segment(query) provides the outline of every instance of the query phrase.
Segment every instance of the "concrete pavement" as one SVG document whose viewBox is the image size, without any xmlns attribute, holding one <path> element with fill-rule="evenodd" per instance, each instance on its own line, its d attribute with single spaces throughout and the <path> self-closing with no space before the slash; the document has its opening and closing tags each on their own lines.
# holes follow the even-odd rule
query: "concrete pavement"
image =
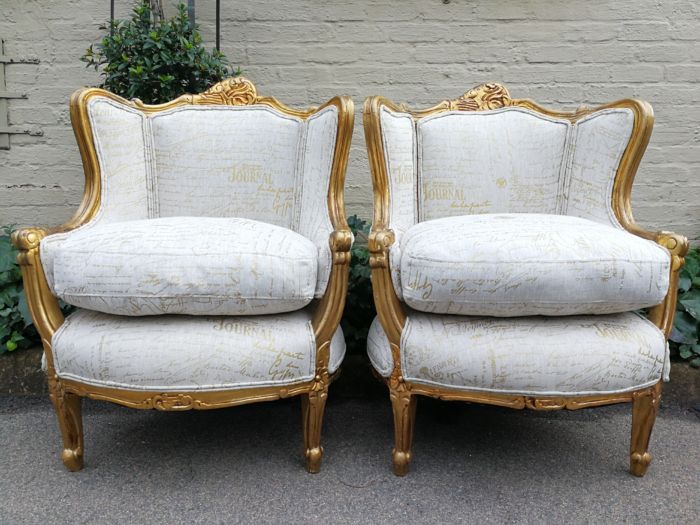
<svg viewBox="0 0 700 525">
<path fill-rule="evenodd" d="M 699 523 L 700 508 L 697 489 L 700 478 L 700 420 L 693 411 L 667 405 L 661 409 L 653 437 L 654 461 L 645 479 L 634 478 L 626 472 L 631 406 L 625 405 L 573 412 L 537 413 L 420 399 L 412 470 L 406 478 L 396 478 L 390 473 L 391 417 L 388 399 L 334 399 L 331 393 L 323 437 L 326 452 L 321 474 L 309 475 L 302 469 L 299 402 L 295 399 L 207 412 L 169 413 L 131 410 L 90 400 L 85 402 L 86 468 L 77 474 L 65 471 L 59 459 L 59 437 L 48 398 L 0 396 L 0 524 L 45 523 L 526 523 Z"/>
</svg>

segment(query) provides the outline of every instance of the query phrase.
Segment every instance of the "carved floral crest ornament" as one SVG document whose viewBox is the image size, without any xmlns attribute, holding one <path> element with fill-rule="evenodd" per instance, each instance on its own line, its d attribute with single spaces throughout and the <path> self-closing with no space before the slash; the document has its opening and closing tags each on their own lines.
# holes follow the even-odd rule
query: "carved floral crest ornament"
<svg viewBox="0 0 700 525">
<path fill-rule="evenodd" d="M 133 408 L 173 411 L 211 409 L 296 396 L 301 398 L 306 467 L 309 472 L 319 472 L 323 450 L 320 444 L 322 420 L 330 383 L 343 357 L 336 335 L 345 300 L 352 235 L 346 221 L 343 190 L 354 117 L 353 102 L 347 97 L 336 97 L 317 108 L 294 109 L 270 97 L 259 96 L 250 80 L 239 77 L 226 79 L 200 94 L 184 95 L 164 104 L 149 105 L 137 100 L 129 101 L 96 87 L 78 90 L 71 99 L 71 119 L 85 170 L 85 188 L 82 202 L 74 217 L 58 229 L 26 228 L 13 232 L 12 240 L 18 251 L 28 305 L 45 349 L 50 396 L 56 411 L 63 442 L 62 461 L 69 470 L 80 470 L 83 465 L 83 440 L 81 399 L 85 397 L 112 402 Z M 106 314 L 81 307 L 65 320 L 40 255 L 45 240 L 58 242 L 75 234 L 74 229 L 89 232 L 101 229 L 108 207 L 134 189 L 118 184 L 137 184 L 141 177 L 126 181 L 132 160 L 144 158 L 127 148 L 152 146 L 145 137 L 143 146 L 135 142 L 143 131 L 143 115 L 157 119 L 163 111 L 217 118 L 213 115 L 187 109 L 193 106 L 251 106 L 250 117 L 242 110 L 233 114 L 253 131 L 263 111 L 270 122 L 292 124 L 302 137 L 312 127 L 322 148 L 311 142 L 306 151 L 307 159 L 322 164 L 317 179 L 305 173 L 305 187 L 319 186 L 318 199 L 299 211 L 307 223 L 324 224 L 314 232 L 305 232 L 314 254 L 327 251 L 326 284 L 296 310 L 270 315 L 228 315 L 218 324 L 196 313 L 186 321 L 219 341 L 226 339 L 227 355 L 237 355 L 241 343 L 249 341 L 258 351 L 242 355 L 230 368 L 246 381 L 223 388 L 205 384 L 195 388 L 180 388 L 176 385 L 145 387 L 84 380 L 74 375 L 62 375 L 56 333 L 68 334 L 70 324 L 89 323 L 95 317 L 102 331 L 101 356 L 119 335 L 115 330 L 125 330 L 133 336 L 141 320 L 138 309 L 128 315 Z M 197 376 L 208 362 L 174 363 L 178 371 L 172 375 L 197 386 Z M 224 169 L 222 185 L 258 184 L 247 177 L 231 180 L 231 169 Z M 130 156 L 131 160 L 109 164 L 102 157 L 109 154 Z M 249 222 L 257 232 L 265 222 L 225 215 L 221 218 Z M 93 133 L 93 127 L 109 125 L 115 123 L 120 132 Z M 159 381 L 169 378 L 167 362 L 157 363 Z M 192 345 L 187 336 L 160 346 Z M 270 365 L 254 367 L 256 355 L 270 359 Z M 96 122 L 93 114 L 98 103 L 107 109 Z M 121 177 L 108 177 L 113 165 L 122 166 Z M 201 162 L 223 153 L 213 150 L 199 156 Z M 293 229 L 266 224 L 264 231 L 284 231 Z M 85 369 L 111 370 L 108 363 L 95 367 L 88 363 Z M 105 138 L 117 140 L 112 149 L 99 142 Z M 139 204 L 127 203 L 122 212 L 131 213 Z M 139 375 L 139 369 L 126 373 L 126 382 Z M 166 298 L 156 299 L 156 303 L 178 306 Z M 150 315 L 149 319 L 172 319 L 177 316 Z M 76 347 L 81 341 L 67 341 L 66 348 Z M 153 247 L 158 240 L 151 235 L 146 243 Z M 304 145 L 298 140 L 290 142 L 295 148 Z M 210 257 L 203 256 L 200 263 L 208 265 Z M 269 177 L 264 184 L 271 188 L 274 181 Z M 273 201 L 270 221 L 276 219 Z M 289 351 L 285 346 L 294 343 L 296 351 Z M 155 341 L 151 341 L 150 352 L 156 351 Z M 127 230 L 118 234 L 128 236 L 133 231 Z M 135 122 L 131 134 L 125 131 Z M 273 156 L 268 150 L 258 154 Z M 122 362 L 122 370 L 132 365 Z M 301 363 L 310 370 L 300 371 Z M 153 165 L 142 165 L 147 172 Z M 289 235 L 303 236 L 290 230 Z M 203 149 L 211 143 L 204 140 Z M 163 333 L 174 333 L 169 327 Z"/>
<path fill-rule="evenodd" d="M 424 182 L 420 162 L 430 152 L 432 165 L 447 157 L 447 171 L 459 171 L 456 166 L 479 164 L 473 157 L 489 150 L 488 145 L 471 148 L 468 159 L 453 160 L 449 147 L 437 152 L 426 151 L 426 145 L 453 143 L 434 134 L 429 141 L 416 135 L 423 132 L 443 117 L 452 119 L 444 129 L 459 128 L 460 117 L 456 112 L 469 113 L 511 108 L 520 113 L 519 118 L 551 122 L 571 135 L 579 122 L 589 122 L 601 115 L 615 116 L 618 122 L 631 122 L 629 132 L 620 134 L 626 142 L 612 171 L 613 179 L 605 182 L 601 218 L 629 237 L 647 239 L 669 251 L 668 291 L 660 304 L 650 309 L 649 318 L 656 328 L 641 324 L 653 336 L 667 339 L 672 327 L 676 301 L 678 274 L 688 250 L 688 242 L 683 236 L 663 231 L 646 231 L 633 220 L 630 198 L 633 179 L 651 134 L 653 114 L 650 104 L 635 100 L 623 100 L 596 108 L 580 108 L 573 112 L 550 110 L 528 100 L 511 98 L 507 89 L 500 84 L 486 83 L 467 91 L 456 99 L 444 100 L 429 108 L 414 110 L 379 96 L 366 99 L 364 107 L 364 127 L 374 191 L 374 220 L 368 243 L 377 320 L 370 331 L 370 356 L 376 371 L 387 382 L 394 415 L 395 440 L 392 455 L 395 475 L 405 475 L 409 469 L 417 395 L 534 410 L 577 409 L 624 402 L 633 402 L 632 429 L 629 460 L 631 473 L 643 476 L 651 460 L 648 446 L 661 392 L 661 382 L 609 393 L 579 392 L 534 395 L 453 385 L 454 378 L 467 383 L 491 372 L 504 384 L 509 376 L 497 367 L 498 342 L 493 343 L 491 362 L 483 362 L 483 369 L 460 368 L 455 352 L 475 352 L 457 335 L 459 326 L 479 331 L 464 313 L 463 323 L 453 314 L 441 324 L 434 298 L 425 290 L 433 284 L 440 285 L 439 275 L 431 281 L 422 273 L 402 275 L 410 243 L 401 242 L 415 228 L 426 227 L 421 231 L 436 249 L 444 240 L 438 233 L 428 229 L 420 213 L 421 198 L 431 194 Z M 493 174 L 474 175 L 487 181 L 489 192 L 511 192 L 505 173 Z M 406 291 L 411 291 L 433 301 L 423 312 L 415 310 L 420 305 L 407 303 Z M 447 200 L 468 191 L 458 191 L 442 181 L 438 193 Z M 597 198 L 592 181 L 586 180 L 587 193 L 579 199 L 584 202 Z M 453 289 L 467 293 L 467 286 L 457 279 L 444 279 Z M 437 255 L 429 255 L 427 244 L 419 256 L 438 264 Z M 611 329 L 613 333 L 628 341 L 640 337 Z M 398 180 L 397 173 L 414 173 L 414 180 Z M 496 319 L 508 326 L 509 317 L 477 317 L 484 320 Z M 649 360 L 660 370 L 662 358 L 655 356 Z M 416 340 L 419 329 L 425 329 L 425 339 Z M 445 231 L 445 237 L 456 237 L 455 231 Z M 439 362 L 430 361 L 432 354 L 439 355 Z M 443 210 L 442 218 L 456 215 Z M 391 252 L 399 242 L 401 253 Z M 422 153 L 414 153 L 416 140 Z M 612 133 L 605 129 L 600 135 L 607 137 Z M 508 213 L 502 209 L 483 213 Z M 654 339 L 657 348 L 663 351 L 663 345 Z M 469 192 L 477 193 L 475 181 Z M 595 166 L 595 158 L 584 161 Z M 409 241 L 418 243 L 418 234 Z M 433 321 L 438 328 L 430 332 Z M 468 284 L 475 289 L 476 280 Z M 450 308 L 447 302 L 439 307 Z"/>
</svg>

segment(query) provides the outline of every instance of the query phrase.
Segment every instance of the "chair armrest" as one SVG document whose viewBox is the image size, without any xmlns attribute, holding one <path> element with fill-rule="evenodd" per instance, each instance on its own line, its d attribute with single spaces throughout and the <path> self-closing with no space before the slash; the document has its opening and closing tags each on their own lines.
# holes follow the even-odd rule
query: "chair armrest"
<svg viewBox="0 0 700 525">
<path fill-rule="evenodd" d="M 688 239 L 682 235 L 667 231 L 661 231 L 653 232 L 640 227 L 628 214 L 625 221 L 621 221 L 623 227 L 629 232 L 635 235 L 652 241 L 665 248 L 670 252 L 671 258 L 669 285 L 669 290 L 662 303 L 652 308 L 649 313 L 649 319 L 668 337 L 672 329 L 676 308 L 679 273 L 685 262 L 685 257 L 689 249 Z"/>
<path fill-rule="evenodd" d="M 372 275 L 372 289 L 379 319 L 390 342 L 398 349 L 400 341 L 401 334 L 406 321 L 406 315 L 401 302 L 398 298 L 392 282 L 389 252 L 396 239 L 394 231 L 387 228 L 373 228 L 368 239 L 368 248 L 370 255 L 370 264 Z"/>
<path fill-rule="evenodd" d="M 49 288 L 39 254 L 40 241 L 54 231 L 48 229 L 27 227 L 16 230 L 12 234 L 11 239 L 12 243 L 19 251 L 17 258 L 22 273 L 25 295 L 36 328 L 39 333 L 46 352 L 48 367 L 50 375 L 53 369 L 53 361 L 51 353 L 51 344 L 52 336 L 65 320 L 59 305 L 58 299 L 53 295 Z"/>
<path fill-rule="evenodd" d="M 317 305 L 312 318 L 312 324 L 316 341 L 319 346 L 318 350 L 317 363 L 324 363 L 327 368 L 329 347 L 330 342 L 339 324 L 344 309 L 348 286 L 349 270 L 351 258 L 351 249 L 354 239 L 352 232 L 348 229 L 340 229 L 332 231 L 329 237 L 329 245 L 331 252 L 331 269 L 329 279 L 324 294 Z"/>
</svg>

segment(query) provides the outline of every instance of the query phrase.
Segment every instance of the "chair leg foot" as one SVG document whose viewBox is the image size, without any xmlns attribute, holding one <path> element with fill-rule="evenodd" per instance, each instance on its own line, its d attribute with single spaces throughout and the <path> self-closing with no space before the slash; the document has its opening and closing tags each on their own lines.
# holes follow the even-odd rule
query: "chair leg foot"
<svg viewBox="0 0 700 525">
<path fill-rule="evenodd" d="M 319 473 L 323 454 L 323 449 L 320 443 L 323 418 L 327 396 L 327 385 L 324 384 L 319 390 L 313 390 L 307 394 L 301 396 L 304 445 L 304 452 L 307 472 L 311 473 Z"/>
<path fill-rule="evenodd" d="M 395 445 L 392 451 L 393 471 L 396 476 L 405 476 L 408 472 L 411 459 L 411 452 L 417 397 L 410 394 L 405 385 L 401 385 L 397 388 L 390 388 L 390 397 L 392 404 L 394 419 Z"/>
<path fill-rule="evenodd" d="M 661 388 L 661 384 L 659 383 L 650 388 L 633 394 L 633 401 L 632 428 L 630 448 L 630 472 L 634 475 L 640 477 L 644 476 L 652 459 L 652 455 L 648 452 L 650 437 L 653 429 L 660 400 Z"/>
<path fill-rule="evenodd" d="M 57 380 L 53 380 L 50 386 L 50 397 L 54 405 L 63 442 L 63 449 L 61 453 L 61 458 L 64 465 L 69 471 L 77 471 L 83 469 L 83 453 L 84 449 L 82 415 L 82 401 L 81 397 L 71 393 L 65 392 Z"/>
</svg>

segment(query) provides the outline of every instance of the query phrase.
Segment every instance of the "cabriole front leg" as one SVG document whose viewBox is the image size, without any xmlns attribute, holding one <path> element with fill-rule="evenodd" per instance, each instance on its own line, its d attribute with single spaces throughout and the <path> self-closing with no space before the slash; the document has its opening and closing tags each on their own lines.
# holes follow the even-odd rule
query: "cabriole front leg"
<svg viewBox="0 0 700 525">
<path fill-rule="evenodd" d="M 50 397 L 55 409 L 63 442 L 63 447 L 61 458 L 66 468 L 71 471 L 77 471 L 83 469 L 83 453 L 84 449 L 82 415 L 82 398 L 75 394 L 65 391 L 59 381 L 54 378 L 49 381 Z"/>
<path fill-rule="evenodd" d="M 304 451 L 306 464 L 306 468 L 309 473 L 318 473 L 320 470 L 323 452 L 321 445 L 321 433 L 325 406 L 328 395 L 328 382 L 318 376 L 310 392 L 301 396 L 304 445 Z"/>
<path fill-rule="evenodd" d="M 633 394 L 632 431 L 630 449 L 630 470 L 633 475 L 640 477 L 644 476 L 652 459 L 652 454 L 648 451 L 650 438 L 655 421 L 660 401 L 661 389 L 661 383 L 657 383 L 656 385 L 648 389 Z"/>
<path fill-rule="evenodd" d="M 411 450 L 413 437 L 415 416 L 417 399 L 415 395 L 412 395 L 404 382 L 400 381 L 395 385 L 390 385 L 389 389 L 394 419 L 395 445 L 392 451 L 393 469 L 394 474 L 398 476 L 405 476 L 408 472 L 411 459 Z"/>
</svg>

